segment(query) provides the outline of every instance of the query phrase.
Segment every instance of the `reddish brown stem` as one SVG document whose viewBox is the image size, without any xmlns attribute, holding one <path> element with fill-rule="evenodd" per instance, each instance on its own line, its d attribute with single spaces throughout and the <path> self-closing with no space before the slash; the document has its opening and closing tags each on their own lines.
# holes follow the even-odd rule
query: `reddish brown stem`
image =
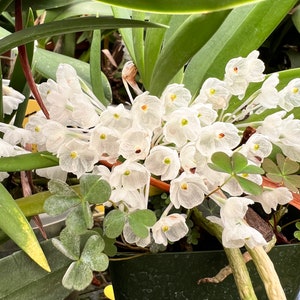
<svg viewBox="0 0 300 300">
<path fill-rule="evenodd" d="M 35 98 L 44 114 L 47 119 L 49 119 L 49 114 L 46 108 L 40 95 L 36 85 L 33 77 L 28 59 L 27 52 L 25 45 L 19 45 L 18 49 L 20 60 L 21 65 L 26 79 L 31 90 Z M 20 0 L 16 0 L 15 3 L 15 31 L 19 31 L 23 28 L 22 13 L 22 1 Z"/>
</svg>

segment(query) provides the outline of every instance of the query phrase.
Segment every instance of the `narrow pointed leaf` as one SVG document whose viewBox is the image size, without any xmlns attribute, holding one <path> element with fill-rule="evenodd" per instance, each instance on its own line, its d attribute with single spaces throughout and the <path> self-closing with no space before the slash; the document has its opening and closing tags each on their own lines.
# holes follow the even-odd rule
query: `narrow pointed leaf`
<svg viewBox="0 0 300 300">
<path fill-rule="evenodd" d="M 34 169 L 50 167 L 59 165 L 58 164 L 58 159 L 53 155 L 48 152 L 40 152 L 36 153 L 33 153 L 23 154 L 15 156 L 9 157 L 1 157 L 0 160 L 0 171 L 10 172 L 14 172 L 26 170 L 30 170 Z"/>
<path fill-rule="evenodd" d="M 45 270 L 50 272 L 50 268 L 46 258 L 34 233 L 32 228 L 22 212 L 19 207 L 9 193 L 1 183 L 0 186 L 0 227 L 21 249 L 25 252 L 40 266 Z"/>
<path fill-rule="evenodd" d="M 143 11 L 147 12 L 166 13 L 185 14 L 200 13 L 198 12 L 206 13 L 210 11 L 222 10 L 231 8 L 242 5 L 246 5 L 250 3 L 260 2 L 262 0 L 224 0 L 220 1 L 210 0 L 204 0 L 200 1 L 188 0 L 183 1 L 181 0 L 167 0 L 169 1 L 154 0 L 150 1 L 146 0 L 126 0 L 128 1 L 120 0 L 97 0 L 99 1 L 108 4 L 116 6 L 125 7 L 131 9 Z"/>
<path fill-rule="evenodd" d="M 61 20 L 43 24 L 36 26 L 24 29 L 11 34 L 5 37 L 1 40 L 0 49 L 0 54 L 4 53 L 9 50 L 20 45 L 37 40 L 51 36 L 55 36 L 63 34 L 71 33 L 75 32 L 88 31 L 96 29 L 108 29 L 128 27 L 160 27 L 160 25 L 154 24 L 147 22 L 113 18 L 114 17 L 108 17 L 83 17 L 73 18 L 66 20 Z"/>
</svg>

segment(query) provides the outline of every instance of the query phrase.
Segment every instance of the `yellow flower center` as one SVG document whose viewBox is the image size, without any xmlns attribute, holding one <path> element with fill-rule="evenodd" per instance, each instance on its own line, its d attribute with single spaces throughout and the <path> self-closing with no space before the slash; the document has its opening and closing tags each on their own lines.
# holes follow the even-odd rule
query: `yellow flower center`
<svg viewBox="0 0 300 300">
<path fill-rule="evenodd" d="M 188 184 L 186 183 L 182 183 L 181 186 L 182 191 L 183 190 L 187 190 L 188 188 Z"/>
<path fill-rule="evenodd" d="M 129 176 L 131 172 L 129 171 L 131 170 L 127 170 L 123 173 L 125 176 Z"/>
<path fill-rule="evenodd" d="M 215 89 L 211 88 L 209 91 L 210 95 L 214 95 L 216 91 Z"/>
<path fill-rule="evenodd" d="M 244 178 L 246 178 L 250 175 L 248 173 L 244 173 L 240 175 Z"/>
<path fill-rule="evenodd" d="M 166 225 L 164 225 L 163 227 L 162 225 L 162 230 L 163 232 L 167 232 L 169 229 L 170 228 Z"/>
<path fill-rule="evenodd" d="M 116 113 L 114 115 L 113 113 L 113 117 L 116 119 L 119 119 L 120 117 L 120 115 Z"/>
<path fill-rule="evenodd" d="M 177 98 L 177 95 L 176 94 L 172 94 L 171 93 L 170 98 L 172 102 L 176 100 L 175 99 Z"/>
<path fill-rule="evenodd" d="M 100 133 L 100 138 L 101 140 L 105 140 L 106 138 L 106 134 L 102 133 L 101 135 Z"/>
<path fill-rule="evenodd" d="M 163 164 L 169 165 L 171 163 L 171 159 L 167 157 L 166 157 L 163 162 L 165 163 Z"/>
<path fill-rule="evenodd" d="M 34 129 L 34 131 L 38 133 L 39 131 L 40 133 L 40 127 L 36 126 Z"/>
<path fill-rule="evenodd" d="M 186 119 L 182 119 L 181 121 L 181 125 L 184 126 L 186 126 L 188 124 L 188 120 Z"/>
<path fill-rule="evenodd" d="M 73 159 L 77 158 L 78 155 L 76 151 L 72 151 L 70 154 L 70 157 Z"/>
<path fill-rule="evenodd" d="M 299 89 L 296 87 L 295 86 L 292 90 L 292 91 L 294 94 L 298 93 Z"/>
<path fill-rule="evenodd" d="M 253 148 L 254 148 L 255 151 L 259 150 L 260 147 L 259 144 L 254 144 Z"/>
</svg>

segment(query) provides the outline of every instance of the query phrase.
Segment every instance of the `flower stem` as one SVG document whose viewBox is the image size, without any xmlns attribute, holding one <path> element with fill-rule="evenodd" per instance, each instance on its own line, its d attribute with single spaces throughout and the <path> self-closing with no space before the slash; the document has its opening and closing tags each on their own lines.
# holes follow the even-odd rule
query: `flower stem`
<svg viewBox="0 0 300 300">
<path fill-rule="evenodd" d="M 273 263 L 264 249 L 261 245 L 260 247 L 256 247 L 252 249 L 248 248 L 247 249 L 251 256 L 259 274 L 264 284 L 267 295 L 269 300 L 276 300 L 278 299 L 285 300 L 286 298 L 284 291 L 282 287 L 276 271 L 274 267 Z"/>
<path fill-rule="evenodd" d="M 240 250 L 241 249 L 224 248 L 224 250 L 228 259 L 230 266 L 232 270 L 235 281 L 241 300 L 257 300 L 253 287 L 243 256 Z M 222 230 L 221 226 L 213 223 L 206 219 L 198 209 L 194 207 L 193 212 L 193 219 L 194 223 L 202 227 L 209 233 L 217 238 L 221 243 L 222 235 Z"/>
</svg>

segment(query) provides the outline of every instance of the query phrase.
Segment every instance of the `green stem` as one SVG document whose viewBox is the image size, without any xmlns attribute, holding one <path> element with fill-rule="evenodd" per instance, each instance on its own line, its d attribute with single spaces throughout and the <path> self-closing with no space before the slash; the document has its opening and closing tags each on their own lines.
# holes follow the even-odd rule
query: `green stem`
<svg viewBox="0 0 300 300">
<path fill-rule="evenodd" d="M 273 263 L 264 249 L 261 245 L 260 247 L 256 247 L 252 249 L 248 248 L 247 249 L 251 256 L 259 274 L 264 284 L 267 295 L 269 300 L 279 300 L 277 299 L 285 300 L 286 298 L 284 291 L 282 287 L 276 271 L 274 267 Z"/>
<path fill-rule="evenodd" d="M 224 250 L 227 256 L 230 266 L 232 270 L 235 281 L 241 300 L 257 300 L 249 274 L 240 249 L 224 248 Z M 211 222 L 205 218 L 199 210 L 196 207 L 193 211 L 193 219 L 194 223 L 200 226 L 212 235 L 215 236 L 221 243 L 222 237 L 222 228 L 218 225 Z"/>
</svg>

